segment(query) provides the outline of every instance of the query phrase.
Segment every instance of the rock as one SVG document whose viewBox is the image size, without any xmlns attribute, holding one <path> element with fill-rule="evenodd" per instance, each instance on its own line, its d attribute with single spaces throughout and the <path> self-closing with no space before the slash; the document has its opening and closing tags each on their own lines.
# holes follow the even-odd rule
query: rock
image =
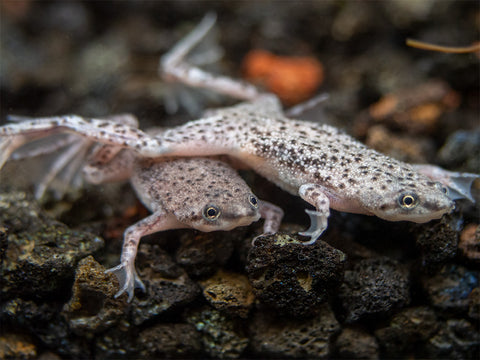
<svg viewBox="0 0 480 360">
<path fill-rule="evenodd" d="M 260 357 L 299 358 L 327 358 L 331 356 L 331 345 L 332 339 L 340 330 L 340 325 L 335 318 L 333 313 L 327 304 L 323 304 L 320 308 L 318 314 L 313 317 L 306 319 L 287 319 L 277 317 L 275 313 L 262 310 L 256 312 L 250 325 L 251 341 L 251 347 L 254 353 Z"/>
<path fill-rule="evenodd" d="M 198 285 L 190 279 L 184 270 L 174 263 L 170 256 L 156 245 L 144 244 L 140 244 L 139 250 L 136 263 L 138 272 L 147 290 L 146 294 L 142 294 L 141 291 L 137 291 L 136 296 L 132 302 L 130 308 L 132 321 L 136 326 L 147 320 L 192 302 L 200 292 Z"/>
<path fill-rule="evenodd" d="M 60 315 L 62 307 L 61 299 L 50 298 L 47 303 L 38 304 L 30 300 L 24 300 L 17 298 L 3 303 L 0 309 L 0 322 L 4 327 L 22 330 L 26 333 L 30 334 L 37 339 L 37 344 L 47 348 L 54 349 L 59 354 L 68 357 L 78 358 L 81 357 L 91 357 L 90 347 L 86 339 L 76 336 L 69 330 L 68 324 L 64 317 Z"/>
<path fill-rule="evenodd" d="M 40 297 L 45 294 L 58 294 L 59 290 L 68 287 L 73 278 L 76 265 L 81 258 L 94 253 L 103 247 L 103 240 L 91 234 L 72 230 L 63 224 L 52 219 L 41 210 L 36 202 L 27 197 L 25 193 L 18 192 L 7 194 L 0 194 L 0 226 L 7 230 L 7 247 L 1 269 L 2 279 L 0 284 L 3 300 L 17 296 L 27 296 Z"/>
<path fill-rule="evenodd" d="M 397 357 L 401 355 L 413 352 L 417 348 L 422 349 L 427 341 L 437 332 L 441 325 L 433 309 L 426 307 L 415 307 L 403 310 L 392 318 L 388 327 L 377 329 L 375 334 L 379 342 L 382 346 L 382 355 L 387 358 Z"/>
<path fill-rule="evenodd" d="M 426 346 L 426 351 L 425 358 L 440 359 L 477 359 L 480 352 L 480 334 L 477 328 L 466 320 L 462 319 L 449 319 L 435 336 L 431 338 Z"/>
<path fill-rule="evenodd" d="M 203 290 L 203 295 L 212 306 L 219 310 L 226 312 L 227 314 L 239 316 L 245 319 L 255 299 L 252 288 L 246 276 L 240 274 L 227 272 L 220 270 L 212 277 L 206 280 L 199 282 Z"/>
<path fill-rule="evenodd" d="M 208 233 L 192 232 L 185 233 L 180 237 L 181 244 L 176 253 L 176 262 L 184 268 L 191 277 L 198 277 L 212 275 L 217 270 L 219 266 L 224 265 L 233 253 L 234 247 L 232 240 L 238 235 L 238 231 L 226 232 L 221 232 Z"/>
<path fill-rule="evenodd" d="M 386 258 L 373 258 L 360 261 L 354 265 L 352 269 L 345 271 L 345 277 L 344 282 L 340 287 L 338 296 L 342 306 L 346 310 L 345 319 L 347 323 L 353 322 L 363 318 L 387 314 L 408 304 L 410 298 L 409 296 L 410 286 L 408 278 L 408 272 L 396 261 Z"/>
<path fill-rule="evenodd" d="M 368 128 L 367 136 L 365 143 L 376 150 L 400 160 L 415 163 L 424 163 L 431 162 L 434 156 L 434 144 L 430 139 L 410 134 L 406 135 L 398 135 L 390 131 L 383 125 L 376 125 Z"/>
<path fill-rule="evenodd" d="M 126 301 L 125 301 L 126 295 L 117 299 L 114 296 L 118 290 L 118 282 L 113 274 L 105 274 L 105 268 L 94 260 L 91 255 L 79 262 L 73 287 L 73 293 L 71 299 L 64 307 L 62 313 L 68 321 L 70 329 L 77 334 L 89 338 L 94 337 L 96 333 L 104 331 L 109 327 L 116 326 L 118 322 L 122 321 L 125 316 Z"/>
<path fill-rule="evenodd" d="M 463 230 L 460 235 L 460 240 L 458 246 L 463 256 L 469 260 L 476 263 L 480 263 L 480 225 L 474 224 L 468 224 Z"/>
<path fill-rule="evenodd" d="M 457 216 L 448 215 L 441 218 L 440 221 L 429 223 L 420 227 L 416 233 L 416 245 L 421 253 L 421 257 L 422 271 L 430 268 L 435 269 L 438 265 L 446 262 L 446 261 L 456 256 L 459 239 L 458 234 L 461 228 L 462 223 L 462 219 Z"/>
<path fill-rule="evenodd" d="M 257 238 L 248 255 L 247 273 L 255 294 L 262 303 L 275 308 L 282 313 L 297 316 L 306 316 L 314 313 L 319 304 L 325 301 L 329 295 L 338 287 L 343 277 L 343 268 L 345 256 L 342 252 L 319 240 L 314 244 L 308 246 L 304 245 L 294 237 L 286 234 L 278 233 L 274 235 L 262 236 Z"/>
<path fill-rule="evenodd" d="M 248 344 L 248 339 L 243 332 L 237 318 L 233 319 L 226 316 L 217 310 L 205 307 L 199 310 L 189 312 L 186 316 L 187 322 L 195 326 L 200 335 L 200 340 L 205 351 L 212 357 L 222 359 L 238 358 L 242 353 Z"/>
<path fill-rule="evenodd" d="M 190 324 L 172 323 L 158 324 L 148 328 L 140 332 L 137 342 L 140 347 L 140 358 L 185 358 L 200 353 L 202 348 L 198 334 L 194 326 Z"/>
<path fill-rule="evenodd" d="M 375 337 L 360 329 L 347 327 L 342 330 L 336 341 L 336 349 L 338 357 L 348 359 L 379 359 L 379 347 Z"/>
<path fill-rule="evenodd" d="M 130 359 L 138 356 L 138 347 L 135 345 L 138 337 L 134 335 L 130 328 L 130 324 L 127 322 L 123 322 L 114 327 L 110 328 L 104 332 L 94 337 L 94 348 L 95 358 L 102 359 Z"/>
<path fill-rule="evenodd" d="M 469 296 L 473 289 L 479 285 L 479 272 L 469 270 L 463 266 L 452 264 L 444 266 L 438 273 L 431 277 L 426 276 L 422 278 L 422 285 L 426 292 L 432 305 L 436 308 L 446 313 L 461 314 L 467 314 L 470 302 Z"/>
<path fill-rule="evenodd" d="M 449 136 L 438 153 L 438 158 L 442 165 L 448 168 L 457 169 L 466 172 L 477 173 L 480 168 L 480 161 L 478 155 L 480 152 L 480 130 L 478 129 L 473 131 L 467 130 L 459 130 L 449 135 Z M 477 125 L 478 123 L 478 117 L 477 119 Z"/>
<path fill-rule="evenodd" d="M 11 333 L 3 335 L 0 336 L 0 358 L 5 360 L 14 359 L 35 359 L 37 354 L 36 348 L 32 341 L 26 337 L 27 336 Z"/>
</svg>

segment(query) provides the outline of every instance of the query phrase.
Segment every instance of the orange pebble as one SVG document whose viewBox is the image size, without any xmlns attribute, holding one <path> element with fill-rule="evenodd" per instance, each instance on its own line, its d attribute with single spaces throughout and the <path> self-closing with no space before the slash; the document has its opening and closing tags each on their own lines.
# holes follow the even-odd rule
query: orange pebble
<svg viewBox="0 0 480 360">
<path fill-rule="evenodd" d="M 243 60 L 244 77 L 253 82 L 259 83 L 278 96 L 285 105 L 293 105 L 306 100 L 311 97 L 318 88 L 323 80 L 323 66 L 319 61 L 311 57 L 296 57 L 278 56 L 263 50 L 251 50 Z"/>
</svg>

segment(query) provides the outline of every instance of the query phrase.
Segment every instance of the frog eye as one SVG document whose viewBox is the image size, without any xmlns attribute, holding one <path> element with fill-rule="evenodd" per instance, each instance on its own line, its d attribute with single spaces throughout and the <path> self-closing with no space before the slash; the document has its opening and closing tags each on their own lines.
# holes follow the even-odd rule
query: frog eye
<svg viewBox="0 0 480 360">
<path fill-rule="evenodd" d="M 442 186 L 442 192 L 446 195 L 450 194 L 449 193 L 448 187 Z"/>
<path fill-rule="evenodd" d="M 203 213 L 202 214 L 205 219 L 211 221 L 215 220 L 219 217 L 221 213 L 220 209 L 216 206 L 212 205 L 208 205 L 203 209 Z"/>
<path fill-rule="evenodd" d="M 399 204 L 403 209 L 410 210 L 414 208 L 418 205 L 418 196 L 414 193 L 405 193 L 401 195 L 400 196 L 398 200 Z"/>
<path fill-rule="evenodd" d="M 254 208 L 258 208 L 258 201 L 256 197 L 252 195 L 249 195 L 249 202 Z"/>
</svg>

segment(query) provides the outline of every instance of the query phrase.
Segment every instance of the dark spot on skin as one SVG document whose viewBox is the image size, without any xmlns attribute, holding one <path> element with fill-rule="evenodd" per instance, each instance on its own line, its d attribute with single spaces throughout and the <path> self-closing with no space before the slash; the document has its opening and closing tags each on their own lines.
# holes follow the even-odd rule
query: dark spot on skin
<svg viewBox="0 0 480 360">
<path fill-rule="evenodd" d="M 344 189 L 345 188 L 345 184 L 341 183 L 340 182 L 339 187 L 340 189 Z"/>
</svg>

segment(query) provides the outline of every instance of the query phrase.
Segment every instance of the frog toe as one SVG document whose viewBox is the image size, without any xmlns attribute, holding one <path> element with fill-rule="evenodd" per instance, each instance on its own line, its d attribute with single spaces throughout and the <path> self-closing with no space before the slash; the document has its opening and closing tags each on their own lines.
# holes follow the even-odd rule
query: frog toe
<svg viewBox="0 0 480 360">
<path fill-rule="evenodd" d="M 472 202 L 476 202 L 471 193 L 471 189 L 472 185 L 475 180 L 480 178 L 480 175 L 473 174 L 469 173 L 452 173 L 449 178 L 449 181 L 445 184 L 448 188 L 448 197 L 453 200 L 463 199 L 467 199 Z"/>
<path fill-rule="evenodd" d="M 133 266 L 129 266 L 125 264 L 120 264 L 110 269 L 106 270 L 105 273 L 113 273 L 117 278 L 119 282 L 120 286 L 120 290 L 115 294 L 115 298 L 117 298 L 126 292 L 128 296 L 128 302 L 131 302 L 133 300 L 134 292 L 135 287 L 138 287 L 145 291 L 145 286 L 139 278 Z"/>
<path fill-rule="evenodd" d="M 310 226 L 307 230 L 303 232 L 299 232 L 299 235 L 304 236 L 310 237 L 309 241 L 302 243 L 305 245 L 309 245 L 314 244 L 321 235 L 325 230 L 327 226 L 327 218 L 324 212 L 322 212 L 306 209 L 306 213 L 309 215 L 311 222 Z"/>
</svg>

